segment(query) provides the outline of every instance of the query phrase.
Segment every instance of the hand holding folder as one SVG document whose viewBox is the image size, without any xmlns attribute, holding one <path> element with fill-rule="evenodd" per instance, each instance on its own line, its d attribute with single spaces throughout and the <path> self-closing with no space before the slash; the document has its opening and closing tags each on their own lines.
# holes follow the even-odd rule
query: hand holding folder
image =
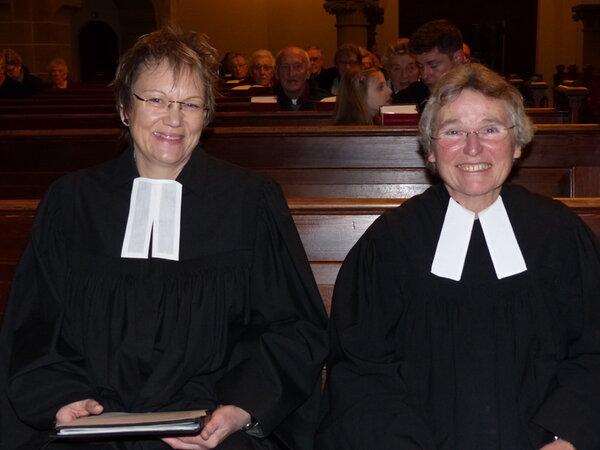
<svg viewBox="0 0 600 450">
<path fill-rule="evenodd" d="M 114 412 L 82 417 L 56 427 L 56 437 L 96 437 L 119 435 L 132 435 L 157 434 L 161 435 L 194 434 L 199 432 L 202 428 L 203 420 L 207 415 L 207 410 L 193 410 L 191 411 L 157 412 L 147 413 L 136 413 Z"/>
</svg>

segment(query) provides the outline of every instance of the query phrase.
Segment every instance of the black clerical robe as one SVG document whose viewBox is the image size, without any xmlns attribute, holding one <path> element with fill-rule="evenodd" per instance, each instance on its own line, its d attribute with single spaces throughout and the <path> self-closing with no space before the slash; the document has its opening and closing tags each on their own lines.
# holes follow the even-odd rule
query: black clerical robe
<svg viewBox="0 0 600 450">
<path fill-rule="evenodd" d="M 328 361 L 327 400 L 317 442 L 317 450 L 372 449 L 516 450 L 538 449 L 558 436 L 573 443 L 577 449 L 600 449 L 600 254 L 596 237 L 564 204 L 530 193 L 518 186 L 504 185 L 501 195 L 528 270 L 503 279 L 497 279 L 481 227 L 475 222 L 460 282 L 432 275 L 431 266 L 450 197 L 440 184 L 381 216 L 355 245 L 344 262 L 334 290 L 330 330 L 331 354 Z"/>
<path fill-rule="evenodd" d="M 58 408 L 84 398 L 95 398 L 109 411 L 143 412 L 213 408 L 225 403 L 240 406 L 259 421 L 267 442 L 272 435 L 292 449 L 311 449 L 318 404 L 320 371 L 327 352 L 326 315 L 302 245 L 280 189 L 273 181 L 210 157 L 198 148 L 177 179 L 183 185 L 179 260 L 120 258 L 127 220 L 133 179 L 137 176 L 131 148 L 116 160 L 99 167 L 66 176 L 53 185 L 40 205 L 30 239 L 15 275 L 0 338 L 0 449 L 38 449 L 48 440 Z M 130 437 L 113 448 L 169 448 L 158 439 L 139 440 Z"/>
</svg>

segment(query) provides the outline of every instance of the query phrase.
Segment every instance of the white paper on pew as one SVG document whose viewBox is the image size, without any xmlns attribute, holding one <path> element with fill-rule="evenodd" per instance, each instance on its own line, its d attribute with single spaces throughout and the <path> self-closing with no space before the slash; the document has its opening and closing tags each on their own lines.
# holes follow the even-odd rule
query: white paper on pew
<svg viewBox="0 0 600 450">
<path fill-rule="evenodd" d="M 320 100 L 320 102 L 324 103 L 331 102 L 336 102 L 336 96 L 332 96 L 330 97 L 326 97 Z"/>
<path fill-rule="evenodd" d="M 385 105 L 380 107 L 381 114 L 418 114 L 418 109 L 416 104 L 398 104 L 396 105 Z"/>
<path fill-rule="evenodd" d="M 254 96 L 256 97 L 251 97 L 251 103 L 277 103 L 277 97 L 275 96 Z"/>
</svg>

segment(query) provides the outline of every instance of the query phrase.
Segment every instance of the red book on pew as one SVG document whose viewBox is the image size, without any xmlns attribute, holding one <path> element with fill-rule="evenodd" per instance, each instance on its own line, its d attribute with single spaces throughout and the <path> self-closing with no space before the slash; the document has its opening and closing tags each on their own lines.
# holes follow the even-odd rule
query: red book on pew
<svg viewBox="0 0 600 450">
<path fill-rule="evenodd" d="M 380 111 L 383 125 L 418 125 L 419 121 L 419 114 L 416 104 L 400 104 L 398 105 L 388 105 L 380 107 Z"/>
<path fill-rule="evenodd" d="M 318 102 L 315 103 L 315 110 L 320 111 L 334 111 L 336 102 L 336 98 L 337 97 L 333 96 L 331 97 L 327 97 L 322 99 Z"/>
<path fill-rule="evenodd" d="M 278 111 L 279 109 L 278 101 L 276 96 L 256 96 L 251 98 L 250 106 L 249 110 L 256 112 L 267 112 Z"/>
</svg>

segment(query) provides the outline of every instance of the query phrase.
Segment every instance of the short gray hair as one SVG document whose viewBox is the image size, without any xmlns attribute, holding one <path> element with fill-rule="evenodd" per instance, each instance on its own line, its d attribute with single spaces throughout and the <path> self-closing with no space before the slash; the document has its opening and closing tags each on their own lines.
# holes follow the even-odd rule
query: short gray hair
<svg viewBox="0 0 600 450">
<path fill-rule="evenodd" d="M 515 144 L 523 149 L 532 139 L 534 132 L 534 126 L 525 111 L 522 97 L 518 90 L 497 73 L 481 64 L 467 63 L 458 66 L 447 73 L 438 81 L 423 111 L 419 124 L 419 142 L 427 157 L 432 153 L 432 137 L 440 109 L 455 100 L 464 89 L 469 89 L 480 93 L 487 97 L 498 99 L 506 101 L 509 116 L 514 125 Z"/>
<path fill-rule="evenodd" d="M 269 50 L 265 49 L 259 49 L 254 52 L 249 58 L 250 66 L 254 66 L 258 58 L 268 58 L 270 62 L 270 65 L 274 67 L 275 65 L 275 59 L 273 55 Z"/>
</svg>

